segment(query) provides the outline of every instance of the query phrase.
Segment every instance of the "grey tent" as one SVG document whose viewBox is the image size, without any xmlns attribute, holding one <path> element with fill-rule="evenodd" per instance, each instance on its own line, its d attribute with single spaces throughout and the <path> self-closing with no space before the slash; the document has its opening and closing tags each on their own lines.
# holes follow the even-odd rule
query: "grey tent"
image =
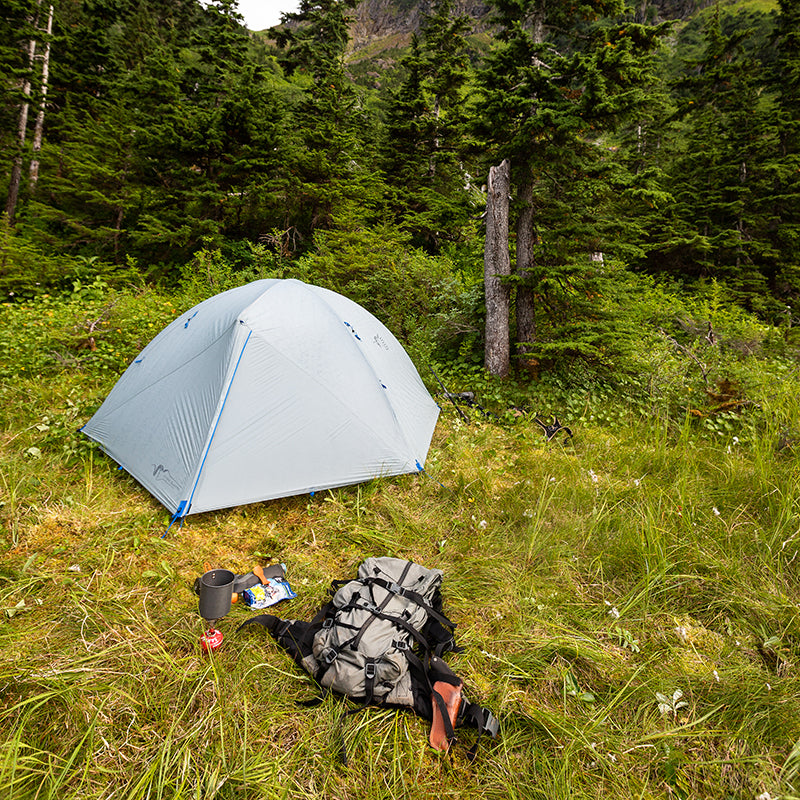
<svg viewBox="0 0 800 800">
<path fill-rule="evenodd" d="M 219 294 L 201 303 L 168 325 L 141 351 L 82 430 L 178 518 L 195 513 L 362 482 L 373 478 L 423 470 L 439 411 L 402 346 L 383 324 L 359 305 L 334 292 L 293 280 L 262 280 Z"/>
</svg>

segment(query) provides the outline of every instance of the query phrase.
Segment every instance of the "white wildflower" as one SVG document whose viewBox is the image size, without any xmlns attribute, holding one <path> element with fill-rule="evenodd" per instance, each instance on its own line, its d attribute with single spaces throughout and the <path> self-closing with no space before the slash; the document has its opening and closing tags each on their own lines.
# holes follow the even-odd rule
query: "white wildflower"
<svg viewBox="0 0 800 800">
<path fill-rule="evenodd" d="M 611 616 L 616 619 L 620 619 L 620 613 L 617 609 L 616 607 L 611 607 L 610 611 L 607 613 Z"/>
<path fill-rule="evenodd" d="M 599 480 L 599 478 L 595 472 L 592 469 L 588 470 L 589 477 L 590 477 L 593 483 L 597 483 Z"/>
<path fill-rule="evenodd" d="M 485 520 L 481 520 L 478 524 L 478 527 L 485 530 L 488 526 L 488 522 L 484 519 Z"/>
<path fill-rule="evenodd" d="M 720 516 L 720 512 L 717 507 L 712 507 L 712 511 L 714 515 L 718 517 Z"/>
</svg>

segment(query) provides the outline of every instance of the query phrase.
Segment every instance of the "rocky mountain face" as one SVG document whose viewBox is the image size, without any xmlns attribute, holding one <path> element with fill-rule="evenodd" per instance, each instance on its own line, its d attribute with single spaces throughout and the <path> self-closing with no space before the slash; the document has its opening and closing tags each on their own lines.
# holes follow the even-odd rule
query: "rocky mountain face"
<svg viewBox="0 0 800 800">
<path fill-rule="evenodd" d="M 351 34 L 351 46 L 355 54 L 382 43 L 384 47 L 402 47 L 408 44 L 412 33 L 419 30 L 422 19 L 433 11 L 433 3 L 429 0 L 362 0 L 355 10 L 350 30 Z M 488 28 L 488 6 L 479 0 L 457 0 L 454 13 L 467 16 L 475 21 L 475 33 Z"/>
<path fill-rule="evenodd" d="M 407 45 L 412 33 L 419 30 L 424 15 L 432 12 L 433 3 L 429 0 L 362 0 L 355 10 L 351 30 L 351 45 L 353 57 L 374 57 L 376 51 Z M 650 19 L 686 19 L 699 9 L 711 4 L 715 0 L 658 0 L 654 3 L 641 0 L 638 4 L 640 11 Z M 474 20 L 474 34 L 489 30 L 488 5 L 480 0 L 456 0 L 455 13 L 465 15 Z M 655 6 L 656 14 L 650 6 Z"/>
<path fill-rule="evenodd" d="M 432 12 L 433 3 L 428 0 L 362 0 L 355 12 L 355 18 L 351 28 L 352 41 L 356 48 L 360 48 L 379 38 L 389 38 L 418 30 L 423 16 Z M 488 12 L 486 4 L 477 0 L 459 0 L 455 6 L 455 13 L 466 15 L 474 19 L 477 24 L 485 26 L 485 18 Z"/>
</svg>

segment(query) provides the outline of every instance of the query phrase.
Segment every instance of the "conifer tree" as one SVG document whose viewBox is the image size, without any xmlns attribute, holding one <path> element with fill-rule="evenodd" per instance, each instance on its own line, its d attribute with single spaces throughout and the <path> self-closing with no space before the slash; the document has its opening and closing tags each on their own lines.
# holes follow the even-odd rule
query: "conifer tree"
<svg viewBox="0 0 800 800">
<path fill-rule="evenodd" d="M 34 17 L 35 0 L 6 0 L 3 4 L 0 13 L 0 152 L 3 158 L 2 165 L 4 177 L 9 167 L 6 154 L 13 151 L 16 140 L 16 127 L 20 105 L 20 93 L 25 77 L 30 73 L 29 48 L 33 32 L 31 23 Z"/>
<path fill-rule="evenodd" d="M 675 88 L 678 107 L 675 123 L 665 144 L 670 156 L 667 187 L 675 201 L 653 228 L 654 247 L 650 255 L 650 262 L 691 279 L 712 278 L 723 281 L 737 300 L 759 311 L 767 311 L 766 298 L 778 253 L 770 240 L 775 218 L 773 179 L 776 166 L 777 130 L 771 119 L 772 110 L 762 100 L 766 74 L 751 43 L 750 29 L 724 30 L 719 6 L 709 15 L 699 56 L 687 62 Z"/>
<path fill-rule="evenodd" d="M 468 175 L 464 161 L 467 154 L 463 95 L 468 73 L 468 54 L 465 36 L 471 24 L 466 16 L 455 14 L 453 0 L 438 0 L 429 15 L 423 17 L 420 35 L 414 35 L 408 53 L 401 62 L 408 76 L 389 102 L 382 155 L 383 166 L 392 197 L 390 201 L 401 224 L 413 234 L 415 242 L 435 250 L 443 239 L 456 236 L 465 224 L 469 211 Z"/>
<path fill-rule="evenodd" d="M 774 124 L 778 132 L 778 149 L 775 164 L 775 190 L 771 200 L 775 216 L 771 231 L 771 241 L 778 256 L 775 261 L 775 272 L 771 277 L 773 290 L 777 296 L 790 299 L 794 307 L 788 309 L 797 324 L 800 299 L 800 0 L 778 0 L 779 13 L 776 28 L 776 59 L 769 83 L 777 97 Z"/>
<path fill-rule="evenodd" d="M 296 137 L 286 148 L 289 176 L 285 192 L 293 200 L 292 224 L 305 233 L 331 226 L 335 217 L 345 211 L 367 216 L 381 194 L 376 174 L 366 154 L 366 140 L 371 138 L 371 120 L 345 70 L 344 59 L 349 38 L 348 25 L 350 13 L 359 0 L 302 0 L 298 12 L 283 15 L 283 25 L 271 30 L 281 51 L 279 61 L 288 75 L 292 76 L 302 88 L 302 95 L 291 111 Z"/>
<path fill-rule="evenodd" d="M 36 51 L 42 37 L 39 28 L 41 9 L 41 0 L 33 2 L 11 3 L 4 13 L 2 19 L 3 24 L 0 28 L 5 45 L 0 52 L 0 65 L 4 66 L 3 73 L 10 79 L 2 88 L 2 96 L 10 102 L 7 108 L 13 110 L 15 120 L 11 159 L 5 208 L 10 224 L 14 222 L 21 185 L 30 111 L 36 76 Z"/>
<path fill-rule="evenodd" d="M 126 251 L 157 261 L 185 260 L 207 235 L 258 236 L 272 227 L 262 216 L 272 212 L 265 187 L 277 171 L 281 108 L 264 83 L 264 74 L 250 62 L 248 37 L 232 2 L 225 0 L 203 7 L 194 0 L 175 0 L 167 4 L 126 0 L 96 0 L 91 4 L 66 4 L 58 35 L 51 123 L 47 132 L 40 189 L 29 208 L 25 225 L 38 239 L 120 260 Z"/>
<path fill-rule="evenodd" d="M 86 4 L 63 3 L 57 21 L 52 100 L 47 135 L 42 151 L 42 166 L 37 195 L 32 199 L 25 222 L 31 234 L 54 245 L 91 252 L 109 258 L 119 258 L 132 230 L 146 218 L 160 192 L 146 191 L 147 175 L 155 160 L 169 150 L 169 137 L 157 136 L 161 149 L 147 153 L 154 129 L 164 130 L 165 120 L 173 119 L 173 110 L 178 104 L 180 71 L 173 56 L 181 46 L 186 47 L 200 8 L 191 0 L 178 0 L 165 6 L 154 2 L 137 3 L 130 0 L 96 0 Z"/>
<path fill-rule="evenodd" d="M 492 0 L 491 5 L 498 26 L 498 44 L 491 50 L 479 74 L 480 88 L 477 132 L 486 143 L 492 158 L 509 157 L 516 203 L 516 315 L 518 351 L 525 366 L 536 373 L 536 353 L 542 351 L 537 323 L 537 302 L 553 317 L 562 298 L 574 290 L 581 271 L 590 268 L 590 253 L 607 249 L 601 222 L 608 214 L 612 190 L 605 176 L 610 144 L 605 137 L 646 103 L 652 53 L 664 29 L 633 23 L 614 0 L 579 7 L 567 2 L 536 0 Z M 575 343 L 563 341 L 565 350 Z"/>
</svg>

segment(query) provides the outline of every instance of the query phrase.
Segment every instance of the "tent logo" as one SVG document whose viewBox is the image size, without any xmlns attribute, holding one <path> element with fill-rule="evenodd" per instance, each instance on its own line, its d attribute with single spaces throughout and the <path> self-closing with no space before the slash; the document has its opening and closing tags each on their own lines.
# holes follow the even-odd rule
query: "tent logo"
<svg viewBox="0 0 800 800">
<path fill-rule="evenodd" d="M 175 488 L 179 488 L 178 483 L 171 476 L 169 469 L 165 468 L 163 464 L 156 465 L 153 465 L 153 476 L 156 480 L 167 483 Z"/>
</svg>

